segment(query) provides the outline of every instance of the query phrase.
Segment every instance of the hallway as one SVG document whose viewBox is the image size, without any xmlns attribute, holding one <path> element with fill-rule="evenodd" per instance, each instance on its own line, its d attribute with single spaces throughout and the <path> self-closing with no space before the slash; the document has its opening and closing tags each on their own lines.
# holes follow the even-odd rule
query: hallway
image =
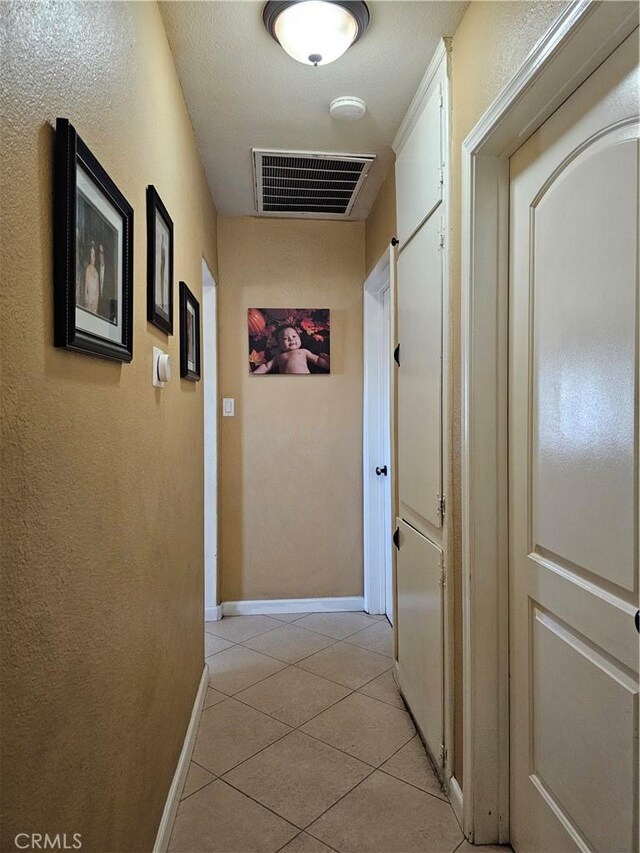
<svg viewBox="0 0 640 853">
<path fill-rule="evenodd" d="M 449 804 L 432 769 L 392 677 L 392 631 L 386 619 L 361 613 L 319 613 L 228 617 L 219 622 L 206 622 L 205 651 L 209 672 L 209 683 L 191 764 L 171 838 L 170 851 L 224 851 L 228 853 L 321 853 L 325 851 L 413 851 L 450 853 L 468 850 Z"/>
</svg>

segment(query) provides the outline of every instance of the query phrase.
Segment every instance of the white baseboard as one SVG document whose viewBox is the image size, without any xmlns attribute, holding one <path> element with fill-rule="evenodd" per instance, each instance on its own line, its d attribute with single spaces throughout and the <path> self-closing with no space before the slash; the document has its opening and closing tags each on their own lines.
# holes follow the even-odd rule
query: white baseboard
<svg viewBox="0 0 640 853">
<path fill-rule="evenodd" d="M 262 600 L 244 601 L 228 601 L 222 603 L 222 614 L 226 616 L 249 615 L 267 615 L 291 613 L 308 613 L 354 611 L 364 611 L 364 600 L 362 596 L 348 597 Z"/>
<path fill-rule="evenodd" d="M 184 786 L 195 742 L 201 713 L 208 684 L 208 667 L 205 663 L 199 687 L 196 695 L 188 728 L 184 740 L 182 749 L 169 791 L 153 848 L 153 853 L 163 853 L 167 850 L 182 791 Z"/>
<path fill-rule="evenodd" d="M 451 776 L 449 782 L 449 791 L 450 803 L 461 829 L 463 826 L 463 797 L 461 789 L 455 777 L 456 776 Z"/>
<path fill-rule="evenodd" d="M 214 607 L 205 607 L 205 622 L 214 621 L 220 621 L 223 615 L 222 606 L 218 605 Z"/>
</svg>

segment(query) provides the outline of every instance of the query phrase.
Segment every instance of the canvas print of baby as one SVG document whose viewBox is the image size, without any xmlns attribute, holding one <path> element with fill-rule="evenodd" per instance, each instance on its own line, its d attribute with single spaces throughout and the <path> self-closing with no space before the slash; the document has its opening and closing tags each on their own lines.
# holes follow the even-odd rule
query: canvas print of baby
<svg viewBox="0 0 640 853">
<path fill-rule="evenodd" d="M 276 374 L 310 375 L 330 372 L 330 309 L 300 309 L 248 308 L 249 355 L 249 370 L 253 375 Z"/>
</svg>

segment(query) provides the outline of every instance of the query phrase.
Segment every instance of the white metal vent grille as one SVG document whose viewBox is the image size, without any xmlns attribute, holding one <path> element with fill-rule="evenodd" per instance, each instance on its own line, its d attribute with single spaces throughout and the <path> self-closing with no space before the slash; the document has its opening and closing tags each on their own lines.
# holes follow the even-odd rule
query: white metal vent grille
<svg viewBox="0 0 640 853">
<path fill-rule="evenodd" d="M 309 152 L 274 151 L 253 149 L 256 212 L 278 216 L 295 216 L 317 218 L 344 218 L 348 217 L 375 155 L 355 155 Z"/>
</svg>

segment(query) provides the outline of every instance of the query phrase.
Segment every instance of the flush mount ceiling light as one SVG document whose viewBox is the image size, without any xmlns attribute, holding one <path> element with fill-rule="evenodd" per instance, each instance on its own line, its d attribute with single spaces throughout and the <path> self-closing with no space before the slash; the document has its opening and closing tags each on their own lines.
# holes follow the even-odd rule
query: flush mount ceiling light
<svg viewBox="0 0 640 853">
<path fill-rule="evenodd" d="M 263 23 L 270 34 L 292 58 L 304 64 L 317 66 L 329 64 L 337 59 L 364 34 L 369 24 L 370 14 L 365 2 L 349 2 L 345 0 L 269 0 L 263 10 Z"/>
</svg>

